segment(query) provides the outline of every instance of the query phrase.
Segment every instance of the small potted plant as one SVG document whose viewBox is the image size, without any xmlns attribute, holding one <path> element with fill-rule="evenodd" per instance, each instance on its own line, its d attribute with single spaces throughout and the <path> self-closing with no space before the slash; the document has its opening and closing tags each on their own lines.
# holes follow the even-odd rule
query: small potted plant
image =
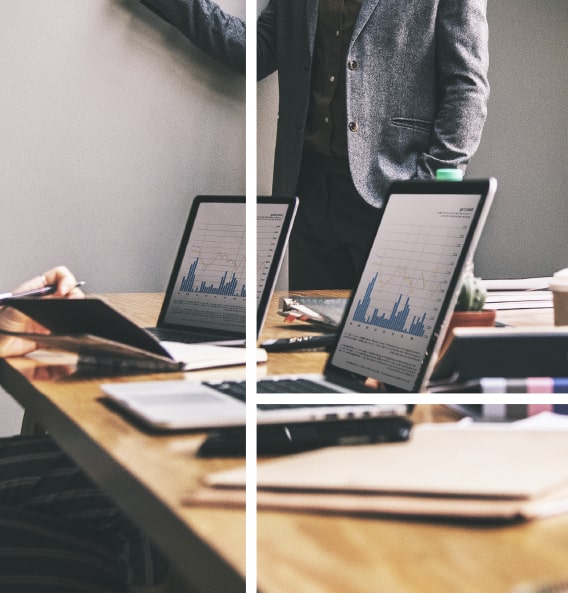
<svg viewBox="0 0 568 593">
<path fill-rule="evenodd" d="M 491 327 L 495 325 L 496 310 L 483 309 L 486 300 L 487 292 L 481 279 L 477 277 L 472 273 L 467 273 L 464 277 L 458 300 L 450 321 L 442 349 L 443 352 L 451 340 L 453 329 L 457 327 Z"/>
</svg>

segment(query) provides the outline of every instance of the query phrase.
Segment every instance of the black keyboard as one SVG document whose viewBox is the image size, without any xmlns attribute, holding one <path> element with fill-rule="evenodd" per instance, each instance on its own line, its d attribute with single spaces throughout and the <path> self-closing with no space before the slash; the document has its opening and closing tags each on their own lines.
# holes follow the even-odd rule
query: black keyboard
<svg viewBox="0 0 568 593">
<path fill-rule="evenodd" d="M 308 379 L 299 378 L 295 379 L 262 379 L 258 381 L 256 385 L 257 393 L 340 393 L 339 391 L 330 389 L 330 388 Z M 245 381 L 225 381 L 220 383 L 205 383 L 206 385 L 223 393 L 239 399 L 241 401 L 246 401 L 246 385 Z M 284 405 L 289 406 L 289 404 Z"/>
<path fill-rule="evenodd" d="M 147 328 L 147 331 L 155 336 L 159 341 L 171 341 L 191 344 L 196 343 L 202 343 L 220 341 L 228 338 L 214 334 L 190 331 L 185 331 L 162 328 Z"/>
<path fill-rule="evenodd" d="M 204 386 L 205 385 L 214 389 L 222 393 L 233 397 L 241 401 L 246 402 L 246 381 L 225 381 L 220 383 L 216 383 L 204 382 Z"/>
<path fill-rule="evenodd" d="M 328 387 L 309 379 L 297 378 L 295 379 L 283 379 L 279 380 L 273 379 L 259 380 L 257 383 L 257 393 L 340 393 L 340 391 L 331 389 Z"/>
</svg>

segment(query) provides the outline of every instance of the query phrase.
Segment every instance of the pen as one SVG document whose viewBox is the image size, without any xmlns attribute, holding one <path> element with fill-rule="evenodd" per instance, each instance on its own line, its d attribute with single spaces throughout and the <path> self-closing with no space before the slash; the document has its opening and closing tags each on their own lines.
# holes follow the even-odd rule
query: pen
<svg viewBox="0 0 568 593">
<path fill-rule="evenodd" d="M 7 293 L 0 293 L 0 301 L 13 298 L 32 297 L 37 297 L 46 296 L 55 293 L 58 285 L 47 285 L 42 287 L 28 290 L 16 293 L 9 292 Z M 75 288 L 82 287 L 85 283 L 85 281 L 81 281 L 76 283 Z"/>
<path fill-rule="evenodd" d="M 325 335 L 302 336 L 288 338 L 274 339 L 267 340 L 260 345 L 268 352 L 279 352 L 297 350 L 324 350 L 334 345 L 337 340 L 337 334 L 323 334 Z"/>
</svg>

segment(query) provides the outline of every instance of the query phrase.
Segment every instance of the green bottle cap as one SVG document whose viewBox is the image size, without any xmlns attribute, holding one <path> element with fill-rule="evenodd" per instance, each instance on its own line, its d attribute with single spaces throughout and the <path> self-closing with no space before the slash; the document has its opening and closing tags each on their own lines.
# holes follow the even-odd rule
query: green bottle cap
<svg viewBox="0 0 568 593">
<path fill-rule="evenodd" d="M 436 180 L 455 181 L 463 181 L 463 171 L 459 169 L 455 168 L 444 168 L 436 170 Z"/>
</svg>

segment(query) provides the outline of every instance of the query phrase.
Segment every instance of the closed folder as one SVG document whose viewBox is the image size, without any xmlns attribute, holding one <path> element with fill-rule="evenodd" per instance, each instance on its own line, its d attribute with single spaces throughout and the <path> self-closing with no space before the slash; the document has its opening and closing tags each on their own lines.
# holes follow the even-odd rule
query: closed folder
<svg viewBox="0 0 568 593">
<path fill-rule="evenodd" d="M 442 427 L 417 426 L 410 441 L 404 443 L 333 447 L 262 463 L 257 466 L 257 503 L 259 509 L 283 510 L 343 514 L 388 515 L 511 521 L 532 519 L 568 511 L 568 468 L 562 461 L 568 453 L 568 433 L 564 431 L 525 431 L 491 426 L 471 429 L 450 429 Z M 236 505 L 244 504 L 245 471 L 238 470 L 214 474 L 208 477 L 206 487 L 188 498 L 188 503 Z"/>
</svg>

